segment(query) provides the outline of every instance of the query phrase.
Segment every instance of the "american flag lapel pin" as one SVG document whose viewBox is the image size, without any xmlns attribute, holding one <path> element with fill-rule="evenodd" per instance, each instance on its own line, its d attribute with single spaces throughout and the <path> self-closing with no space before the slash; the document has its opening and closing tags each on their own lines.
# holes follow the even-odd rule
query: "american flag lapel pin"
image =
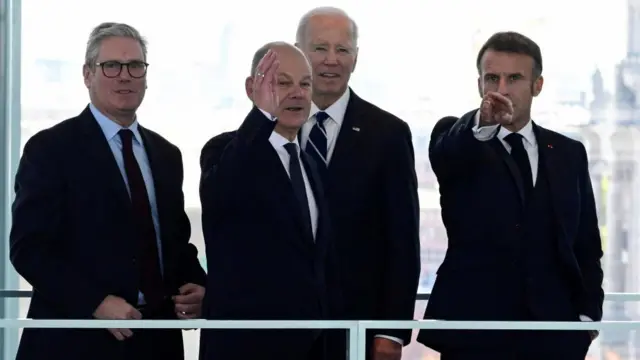
<svg viewBox="0 0 640 360">
<path fill-rule="evenodd" d="M 360 128 L 358 127 L 354 127 L 356 126 L 352 127 L 352 131 L 353 130 L 357 132 L 361 131 L 360 130 Z"/>
</svg>

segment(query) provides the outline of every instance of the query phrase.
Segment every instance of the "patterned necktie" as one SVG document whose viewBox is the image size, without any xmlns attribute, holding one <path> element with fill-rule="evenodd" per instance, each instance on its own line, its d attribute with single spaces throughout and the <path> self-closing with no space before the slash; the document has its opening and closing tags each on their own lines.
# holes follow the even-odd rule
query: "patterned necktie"
<svg viewBox="0 0 640 360">
<path fill-rule="evenodd" d="M 305 151 L 316 161 L 317 165 L 326 167 L 328 163 L 327 159 L 328 147 L 327 135 L 324 123 L 329 117 L 327 113 L 323 111 L 321 111 L 315 114 L 316 123 L 311 130 L 306 146 Z"/>
</svg>

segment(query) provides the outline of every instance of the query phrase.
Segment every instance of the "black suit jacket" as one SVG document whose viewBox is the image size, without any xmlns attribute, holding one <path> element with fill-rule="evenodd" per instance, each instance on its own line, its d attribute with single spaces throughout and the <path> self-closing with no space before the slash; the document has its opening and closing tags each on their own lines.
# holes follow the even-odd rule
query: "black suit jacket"
<svg viewBox="0 0 640 360">
<path fill-rule="evenodd" d="M 34 287 L 28 317 L 38 319 L 91 319 L 94 311 L 107 295 L 120 296 L 135 306 L 138 300 L 137 270 L 134 262 L 136 253 L 130 201 L 123 179 L 108 143 L 99 125 L 87 107 L 79 116 L 64 121 L 33 136 L 26 144 L 15 179 L 16 196 L 13 205 L 13 222 L 10 237 L 10 258 L 17 271 Z M 166 295 L 176 294 L 179 287 L 186 283 L 205 284 L 206 275 L 199 263 L 195 246 L 189 244 L 190 224 L 185 213 L 182 189 L 183 173 L 181 154 L 177 148 L 155 132 L 139 126 L 153 174 L 160 222 Z M 106 359 L 121 358 L 123 346 L 107 330 L 45 329 L 24 329 L 18 353 L 18 359 L 38 359 L 56 357 L 68 359 Z"/>
<path fill-rule="evenodd" d="M 208 319 L 291 320 L 327 319 L 333 312 L 337 293 L 335 271 L 331 271 L 332 243 L 329 220 L 321 182 L 311 159 L 302 152 L 302 159 L 314 193 L 319 215 L 315 241 L 309 228 L 305 226 L 287 173 L 269 139 L 276 123 L 266 118 L 256 107 L 248 115 L 235 136 L 225 148 L 218 160 L 202 177 L 201 190 L 203 225 L 209 271 L 208 289 L 205 301 L 205 313 Z M 203 330 L 201 338 L 201 359 L 213 360 L 222 359 L 305 359 L 321 332 L 316 330 L 244 330 L 240 331 Z"/>
<path fill-rule="evenodd" d="M 419 208 L 414 153 L 410 129 L 404 121 L 364 100 L 351 91 L 350 99 L 324 181 L 326 194 L 330 208 L 331 221 L 340 264 L 345 305 L 345 318 L 369 320 L 413 320 L 420 271 L 419 240 Z M 227 143 L 235 136 L 235 132 L 227 132 L 210 139 L 202 150 L 201 165 L 205 168 L 214 166 Z M 403 340 L 405 345 L 411 341 L 411 330 L 375 330 L 367 333 L 389 335 Z"/>
<path fill-rule="evenodd" d="M 429 151 L 431 163 L 440 185 L 442 216 L 448 235 L 449 249 L 441 266 L 424 317 L 451 320 L 523 320 L 507 318 L 505 310 L 513 308 L 512 300 L 515 290 L 497 277 L 517 276 L 517 266 L 509 256 L 505 256 L 505 250 L 515 239 L 508 230 L 518 225 L 504 223 L 511 216 L 500 211 L 514 212 L 514 208 L 502 208 L 503 199 L 496 194 L 502 194 L 497 176 L 503 172 L 510 174 L 518 190 L 513 196 L 524 196 L 523 185 L 515 163 L 508 153 L 496 151 L 492 143 L 498 139 L 483 142 L 475 139 L 472 131 L 476 109 L 459 118 L 447 117 L 440 120 L 433 129 Z M 597 321 L 601 320 L 604 295 L 602 288 L 603 274 L 601 266 L 602 251 L 593 192 L 588 171 L 588 162 L 584 146 L 579 142 L 534 124 L 534 132 L 538 143 L 539 167 L 544 170 L 549 188 L 557 239 L 558 261 L 563 269 L 562 276 L 566 275 L 566 286 L 573 294 L 574 320 L 578 321 L 578 314 L 584 314 Z M 482 337 L 463 337 L 457 332 L 422 330 L 418 338 L 421 343 L 438 350 L 468 345 Z M 545 306 L 549 314 L 555 314 L 553 296 L 547 296 Z M 549 293 L 549 289 L 535 288 L 538 292 Z M 491 284 L 497 281 L 502 285 L 496 287 Z"/>
</svg>

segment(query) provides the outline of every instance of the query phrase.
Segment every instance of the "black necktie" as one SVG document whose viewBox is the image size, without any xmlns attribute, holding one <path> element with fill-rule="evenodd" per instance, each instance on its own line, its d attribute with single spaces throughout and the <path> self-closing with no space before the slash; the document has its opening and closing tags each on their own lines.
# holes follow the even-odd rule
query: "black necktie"
<svg viewBox="0 0 640 360">
<path fill-rule="evenodd" d="M 301 167 L 297 143 L 289 143 L 284 146 L 290 156 L 289 166 L 291 183 L 296 197 L 301 208 L 303 221 L 311 232 L 311 220 L 308 199 L 306 194 L 306 190 Z"/>
<path fill-rule="evenodd" d="M 123 155 L 126 175 L 128 180 L 133 213 L 133 223 L 135 227 L 138 242 L 137 263 L 139 271 L 139 288 L 144 296 L 146 304 L 153 307 L 161 304 L 164 296 L 164 286 L 160 268 L 156 234 L 152 217 L 151 208 L 145 183 L 138 163 L 134 155 L 132 146 L 133 134 L 131 130 L 123 129 L 119 131 L 123 146 Z"/>
<path fill-rule="evenodd" d="M 330 117 L 325 111 L 321 111 L 315 114 L 316 122 L 312 128 L 306 145 L 305 150 L 316 162 L 319 167 L 326 167 L 328 163 L 327 159 L 328 147 L 328 142 L 324 122 Z"/>
<path fill-rule="evenodd" d="M 517 133 L 511 133 L 505 137 L 505 141 L 511 146 L 511 156 L 515 161 L 520 171 L 525 188 L 525 198 L 528 198 L 533 188 L 533 179 L 530 161 L 526 150 L 523 143 L 524 137 Z"/>
</svg>

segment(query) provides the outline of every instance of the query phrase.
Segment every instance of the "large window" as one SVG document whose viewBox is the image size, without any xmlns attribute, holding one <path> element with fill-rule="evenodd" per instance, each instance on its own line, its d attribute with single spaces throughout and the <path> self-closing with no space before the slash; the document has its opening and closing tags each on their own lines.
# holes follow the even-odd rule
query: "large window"
<svg viewBox="0 0 640 360">
<path fill-rule="evenodd" d="M 509 29 L 527 34 L 541 45 L 544 61 L 545 89 L 534 103 L 534 120 L 546 127 L 575 134 L 587 144 L 592 162 L 600 164 L 593 176 L 602 220 L 606 209 L 607 223 L 602 224 L 607 241 L 607 271 L 608 291 L 638 292 L 637 265 L 640 261 L 638 219 L 639 179 L 633 170 L 639 154 L 634 136 L 626 136 L 622 150 L 612 151 L 602 136 L 610 131 L 627 131 L 608 127 L 605 132 L 588 121 L 596 120 L 621 88 L 616 83 L 616 64 L 623 62 L 621 80 L 635 92 L 639 70 L 630 58 L 640 53 L 640 22 L 627 25 L 626 0 L 584 2 L 577 0 L 550 1 L 464 0 L 434 1 L 399 0 L 366 6 L 360 0 L 339 0 L 332 3 L 350 12 L 360 26 L 358 65 L 351 84 L 356 93 L 407 121 L 413 130 L 422 211 L 421 228 L 423 270 L 420 291 L 430 291 L 435 272 L 446 251 L 446 236 L 439 214 L 438 186 L 428 160 L 429 135 L 434 122 L 444 115 L 460 115 L 478 105 L 475 58 L 481 44 L 492 32 Z M 193 231 L 192 241 L 199 247 L 204 262 L 198 193 L 200 149 L 210 137 L 237 127 L 250 107 L 242 86 L 254 51 L 264 43 L 278 39 L 293 42 L 298 19 L 305 11 L 325 3 L 313 0 L 260 2 L 252 0 L 239 0 L 221 3 L 197 0 L 164 3 L 150 0 L 97 2 L 90 0 L 23 0 L 21 146 L 35 133 L 79 113 L 89 102 L 81 71 L 87 37 L 94 26 L 103 21 L 123 21 L 137 28 L 149 40 L 149 91 L 139 113 L 139 121 L 174 142 L 182 151 L 185 169 L 184 193 Z M 186 332 L 187 359 L 197 359 L 197 331 Z M 612 307 L 610 317 L 636 316 L 638 306 Z M 426 349 L 418 344 L 407 349 L 406 359 L 424 359 Z M 601 81 L 592 87 L 592 73 L 599 68 Z M 20 302 L 20 316 L 25 317 L 29 299 Z M 415 316 L 422 317 L 424 302 L 419 303 Z M 29 284 L 23 280 L 20 288 L 29 289 Z M 625 340 L 616 339 L 612 343 L 625 345 Z"/>
</svg>

